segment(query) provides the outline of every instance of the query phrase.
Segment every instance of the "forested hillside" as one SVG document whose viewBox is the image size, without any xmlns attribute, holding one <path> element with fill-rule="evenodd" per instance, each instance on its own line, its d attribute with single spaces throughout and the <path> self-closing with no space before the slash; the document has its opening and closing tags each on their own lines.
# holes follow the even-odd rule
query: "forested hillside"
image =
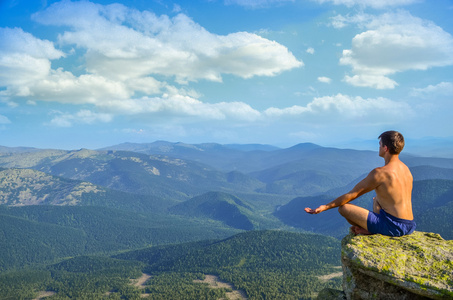
<svg viewBox="0 0 453 300">
<path fill-rule="evenodd" d="M 439 233 L 445 239 L 453 239 L 453 180 L 432 180 L 414 181 L 413 193 L 412 198 L 414 218 L 417 224 L 417 230 Z M 319 196 L 315 197 L 302 197 L 294 199 L 287 204 L 278 208 L 274 214 L 284 223 L 307 231 L 334 236 L 340 238 L 346 234 L 350 225 L 339 215 L 336 209 L 327 211 L 318 215 L 304 215 L 304 207 L 310 207 L 314 208 L 322 204 L 328 203 L 334 199 L 333 197 Z M 372 200 L 373 194 L 368 194 L 354 201 L 354 204 L 370 209 L 372 208 Z"/>
<path fill-rule="evenodd" d="M 0 273 L 0 294 L 3 299 L 35 299 L 42 293 L 58 300 L 69 299 L 88 299 L 92 300 L 101 299 L 140 299 L 141 291 L 133 287 L 130 283 L 130 278 L 138 278 L 141 274 L 143 267 L 142 263 L 134 261 L 127 261 L 98 256 L 81 256 L 51 265 L 42 265 L 37 267 L 5 272 Z"/>
<path fill-rule="evenodd" d="M 319 291 L 325 287 L 339 288 L 341 279 L 338 275 L 340 263 L 340 246 L 338 240 L 324 236 L 276 231 L 250 231 L 222 240 L 212 240 L 168 246 L 153 247 L 121 254 L 114 257 L 82 256 L 65 260 L 58 263 L 20 271 L 3 272 L 0 276 L 0 294 L 4 297 L 21 298 L 32 298 L 39 291 L 51 291 L 55 293 L 54 299 L 139 299 L 140 294 L 149 294 L 152 299 L 218 299 L 224 297 L 228 289 L 211 290 L 207 285 L 197 281 L 207 275 L 217 275 L 223 281 L 234 284 L 235 288 L 243 291 L 248 299 L 311 299 Z M 138 278 L 142 272 L 152 275 L 141 290 L 131 285 L 128 278 Z M 325 280 L 319 276 L 335 273 L 332 280 Z"/>
<path fill-rule="evenodd" d="M 275 195 L 309 196 L 324 193 L 347 185 L 375 167 L 382 165 L 382 160 L 376 152 L 329 148 L 325 148 L 312 144 L 301 144 L 285 149 L 252 150 L 246 151 L 216 144 L 186 145 L 166 143 L 158 151 L 142 150 L 140 152 L 160 154 L 147 154 L 134 152 L 111 150 L 96 151 L 84 149 L 71 151 L 55 150 L 46 150 L 27 152 L 0 153 L 0 167 L 9 168 L 28 168 L 38 170 L 51 175 L 83 181 L 121 191 L 175 200 L 186 200 L 210 191 L 224 191 L 232 194 L 245 193 L 261 193 Z M 402 159 L 412 168 L 418 167 L 414 171 L 420 179 L 452 179 L 453 159 L 419 157 L 403 155 Z"/>
<path fill-rule="evenodd" d="M 239 231 L 224 226 L 220 223 L 208 222 L 203 222 L 181 218 L 182 217 L 157 214 L 128 212 L 104 207 L 64 206 L 44 206 L 4 207 L 0 206 L 0 227 L 2 231 L 0 241 L 3 251 L 0 252 L 0 271 L 7 269 L 41 263 L 48 263 L 65 257 L 98 253 L 108 254 L 117 251 L 137 248 L 154 245 L 170 244 L 210 238 L 217 238 L 229 236 Z"/>
<path fill-rule="evenodd" d="M 11 168 L 28 168 L 38 170 L 52 175 L 71 179 L 87 181 L 94 184 L 121 191 L 176 200 L 185 200 L 196 195 L 213 190 L 228 190 L 244 192 L 253 192 L 258 183 L 248 185 L 236 184 L 229 174 L 218 171 L 207 165 L 185 160 L 163 156 L 153 156 L 131 152 L 111 151 L 103 151 L 99 152 L 84 149 L 75 151 L 58 151 L 44 150 L 40 152 L 36 152 L 0 155 L 0 166 Z"/>
<path fill-rule="evenodd" d="M 328 196 L 314 196 L 312 197 L 299 197 L 294 199 L 287 204 L 277 208 L 274 214 L 277 217 L 285 224 L 307 231 L 336 237 L 340 239 L 348 233 L 350 226 L 338 212 L 337 209 L 332 209 L 324 212 L 318 215 L 312 215 L 308 214 L 303 210 L 307 207 L 315 208 L 322 204 L 325 204 L 335 199 Z M 372 208 L 372 195 L 365 195 L 360 198 L 355 200 L 353 204 L 368 208 Z"/>
<path fill-rule="evenodd" d="M 180 202 L 170 199 L 165 199 L 155 196 L 123 192 L 96 185 L 89 182 L 71 179 L 50 175 L 43 172 L 30 169 L 4 169 L 0 171 L 0 204 L 11 206 L 42 205 L 62 205 L 103 206 L 134 211 L 160 212 L 165 211 L 169 207 Z"/>
<path fill-rule="evenodd" d="M 30 205 L 54 205 L 95 206 L 121 210 L 123 212 L 139 212 L 148 215 L 148 224 L 153 220 L 160 229 L 159 220 L 177 218 L 188 224 L 198 224 L 203 228 L 222 228 L 227 231 L 239 229 L 243 230 L 280 228 L 287 229 L 291 227 L 340 237 L 348 232 L 348 224 L 334 211 L 318 216 L 307 215 L 303 210 L 306 206 L 315 207 L 351 189 L 372 167 L 383 164 L 376 152 L 326 148 L 311 144 L 301 144 L 285 149 L 278 149 L 262 146 L 244 147 L 213 144 L 192 145 L 176 143 L 159 142 L 154 145 L 142 145 L 141 153 L 112 150 L 95 151 L 84 149 L 72 151 L 55 150 L 23 149 L 0 153 L 0 165 L 6 167 L 0 171 L 0 201 L 5 205 L 23 206 Z M 435 192 L 428 194 L 420 194 L 417 187 L 419 180 L 450 179 L 453 175 L 453 159 L 415 157 L 405 155 L 404 159 L 410 166 L 416 181 L 414 185 L 414 208 L 416 216 L 420 216 L 420 227 L 449 236 L 449 227 L 437 226 L 436 218 L 426 218 L 432 214 L 449 220 L 449 201 L 439 202 L 424 214 L 419 213 L 418 202 L 430 202 L 426 198 L 438 196 L 437 181 L 428 181 L 426 189 L 433 188 Z M 363 196 L 355 202 L 365 207 L 371 207 L 372 194 Z M 249 170 L 254 172 L 223 171 L 215 169 L 221 162 L 233 169 Z M 159 240 L 154 234 L 153 243 L 179 242 L 174 238 Z M 127 230 L 117 226 L 119 237 Z M 119 249 L 127 244 L 134 248 L 137 243 L 124 243 Z M 166 153 L 174 156 L 165 156 L 148 153 Z M 199 234 L 187 235 L 193 240 Z M 208 166 L 205 162 L 210 162 L 215 166 Z M 122 217 L 127 221 L 133 217 Z M 183 159 L 192 158 L 198 162 Z M 118 216 L 116 212 L 111 215 Z"/>
<path fill-rule="evenodd" d="M 425 180 L 421 181 L 417 181 L 413 191 L 413 201 L 414 217 L 417 223 L 417 230 L 431 232 L 439 233 L 444 239 L 453 240 L 453 180 Z"/>
<path fill-rule="evenodd" d="M 229 194 L 217 192 L 209 192 L 186 201 L 173 207 L 169 210 L 171 213 L 188 216 L 197 217 L 206 217 L 221 221 L 228 226 L 239 229 L 248 230 L 252 230 L 254 227 L 249 217 L 253 215 L 253 208 L 235 196 Z"/>
<path fill-rule="evenodd" d="M 72 151 L 0 148 L 0 295 L 31 299 L 40 290 L 54 291 L 54 299 L 80 298 L 93 299 L 138 299 L 143 292 L 154 294 L 152 299 L 218 299 L 226 296 L 227 288 L 214 290 L 196 281 L 208 274 L 216 276 L 246 293 L 249 299 L 310 298 L 324 286 L 338 285 L 340 280 L 320 281 L 317 276 L 339 272 L 339 241 L 348 231 L 349 225 L 334 209 L 319 215 L 309 215 L 302 210 L 306 207 L 316 207 L 349 190 L 373 168 L 384 164 L 376 152 L 326 148 L 311 144 L 301 144 L 285 149 L 256 145 L 232 146 L 213 144 L 190 145 L 161 142 L 151 147 L 132 145 L 140 153 L 115 149 L 98 151 L 84 149 Z M 445 239 L 453 239 L 453 159 L 402 156 L 414 175 L 413 206 L 418 230 L 440 233 Z M 140 290 L 130 285 L 129 278 L 138 278 L 144 271 L 153 275 L 145 289 Z M 354 201 L 361 206 L 371 208 L 373 192 Z M 256 231 L 263 229 L 273 229 L 279 231 Z M 177 297 L 174 291 L 183 291 Z"/>
<path fill-rule="evenodd" d="M 340 281 L 322 282 L 317 276 L 338 272 L 337 266 L 340 266 L 340 246 L 338 240 L 318 235 L 292 233 L 277 231 L 252 231 L 236 235 L 228 239 L 218 242 L 181 245 L 176 246 L 178 250 L 172 247 L 151 248 L 120 255 L 116 258 L 139 260 L 147 264 L 145 271 L 156 275 L 156 279 L 151 282 L 158 282 L 159 276 L 169 276 L 167 274 L 187 272 L 219 275 L 222 280 L 233 283 L 236 288 L 244 291 L 250 299 L 262 299 L 299 298 L 304 299 L 311 298 L 314 294 L 325 286 L 337 285 Z M 171 290 L 163 291 L 151 285 L 148 289 L 152 292 L 171 293 Z"/>
</svg>

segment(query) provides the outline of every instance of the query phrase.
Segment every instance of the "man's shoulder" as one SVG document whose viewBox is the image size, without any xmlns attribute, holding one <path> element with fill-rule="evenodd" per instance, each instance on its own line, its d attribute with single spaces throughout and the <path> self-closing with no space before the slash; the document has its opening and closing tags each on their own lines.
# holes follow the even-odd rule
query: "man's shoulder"
<svg viewBox="0 0 453 300">
<path fill-rule="evenodd" d="M 373 169 L 370 173 L 370 174 L 374 175 L 378 175 L 383 173 L 388 172 L 388 168 L 385 167 L 387 166 L 380 166 L 382 167 L 377 167 Z"/>
<path fill-rule="evenodd" d="M 386 179 L 392 171 L 386 166 L 381 166 L 383 167 L 378 167 L 372 170 L 369 174 L 369 176 L 373 177 L 374 179 L 378 181 L 382 181 L 386 180 Z"/>
<path fill-rule="evenodd" d="M 412 176 L 409 169 L 403 162 L 395 164 L 390 164 L 373 169 L 370 173 L 373 177 L 380 178 L 384 180 L 387 178 L 397 176 L 397 177 L 406 176 Z"/>
</svg>

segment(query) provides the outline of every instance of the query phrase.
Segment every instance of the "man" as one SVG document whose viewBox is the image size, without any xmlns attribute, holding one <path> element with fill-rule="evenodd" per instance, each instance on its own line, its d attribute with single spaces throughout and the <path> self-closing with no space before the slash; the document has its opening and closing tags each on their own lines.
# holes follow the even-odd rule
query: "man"
<svg viewBox="0 0 453 300">
<path fill-rule="evenodd" d="M 305 208 L 306 213 L 317 214 L 329 209 L 338 207 L 339 213 L 352 225 L 351 229 L 354 234 L 375 234 L 377 233 L 390 236 L 400 236 L 410 234 L 415 230 L 416 225 L 413 218 L 411 198 L 413 179 L 412 175 L 409 169 L 399 158 L 399 154 L 404 146 L 404 139 L 401 133 L 394 131 L 386 131 L 379 136 L 380 141 L 379 156 L 384 157 L 385 165 L 374 169 L 360 182 L 349 192 L 339 197 L 326 205 L 322 205 L 315 209 Z M 375 189 L 376 195 L 373 199 L 373 212 L 349 203 L 351 201 Z"/>
</svg>

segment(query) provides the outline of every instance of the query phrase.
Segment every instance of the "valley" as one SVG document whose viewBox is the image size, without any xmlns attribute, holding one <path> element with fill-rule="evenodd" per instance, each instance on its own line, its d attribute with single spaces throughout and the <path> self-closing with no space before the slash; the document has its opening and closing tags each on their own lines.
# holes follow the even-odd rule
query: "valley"
<svg viewBox="0 0 453 300">
<path fill-rule="evenodd" d="M 347 191 L 373 168 L 382 165 L 382 159 L 373 151 L 327 148 L 312 144 L 301 144 L 285 149 L 264 145 L 183 144 L 160 141 L 148 144 L 124 144 L 96 150 L 83 149 L 70 151 L 62 150 L 0 147 L 0 160 L 0 294 L 32 299 L 41 291 L 54 292 L 52 299 L 64 299 L 82 295 L 91 299 L 137 299 L 142 295 L 153 295 L 153 299 L 170 299 L 174 293 L 183 293 L 182 299 L 206 298 L 219 299 L 232 292 L 232 287 L 211 288 L 203 281 L 210 279 L 230 283 L 250 299 L 288 295 L 308 300 L 323 287 L 338 287 L 341 282 L 339 275 L 339 241 L 348 231 L 349 226 L 334 209 L 318 216 L 305 214 L 304 208 L 326 202 Z M 418 230 L 440 233 L 444 239 L 453 239 L 453 159 L 402 155 L 401 159 L 409 166 L 414 177 L 413 206 Z M 371 207 L 372 193 L 359 197 L 354 203 L 364 207 Z M 144 273 L 150 276 L 139 286 L 130 285 L 130 278 L 139 278 Z"/>
</svg>

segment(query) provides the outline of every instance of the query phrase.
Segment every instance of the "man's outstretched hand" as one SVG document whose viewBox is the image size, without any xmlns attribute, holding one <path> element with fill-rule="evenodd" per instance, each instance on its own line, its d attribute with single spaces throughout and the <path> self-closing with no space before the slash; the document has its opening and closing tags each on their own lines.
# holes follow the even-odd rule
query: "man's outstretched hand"
<svg viewBox="0 0 453 300">
<path fill-rule="evenodd" d="M 305 207 L 305 212 L 309 213 L 310 214 L 317 214 L 323 211 L 327 210 L 327 209 L 326 205 L 322 205 L 315 209 L 312 209 L 307 207 L 306 209 Z"/>
</svg>

